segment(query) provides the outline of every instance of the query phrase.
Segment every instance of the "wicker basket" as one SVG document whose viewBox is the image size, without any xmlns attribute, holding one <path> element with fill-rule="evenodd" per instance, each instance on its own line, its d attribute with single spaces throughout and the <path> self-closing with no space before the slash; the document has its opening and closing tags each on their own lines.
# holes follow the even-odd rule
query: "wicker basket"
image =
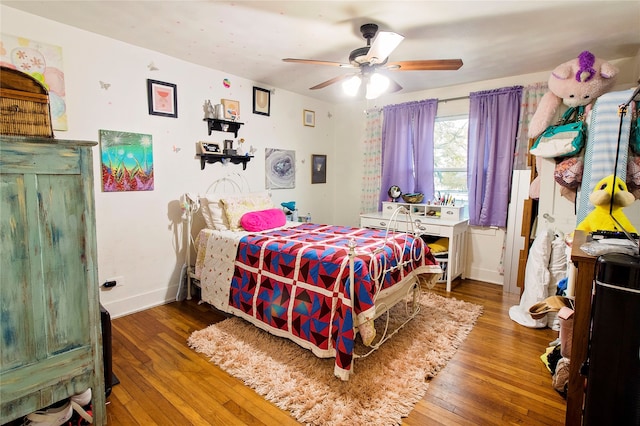
<svg viewBox="0 0 640 426">
<path fill-rule="evenodd" d="M 0 67 L 0 134 L 16 136 L 32 136 L 53 138 L 53 131 L 51 121 L 49 98 L 46 88 L 34 78 L 22 72 L 6 67 Z"/>
<path fill-rule="evenodd" d="M 423 202 L 424 194 L 420 193 L 413 193 L 411 194 L 402 194 L 402 196 L 403 200 L 407 203 L 419 203 Z"/>
</svg>

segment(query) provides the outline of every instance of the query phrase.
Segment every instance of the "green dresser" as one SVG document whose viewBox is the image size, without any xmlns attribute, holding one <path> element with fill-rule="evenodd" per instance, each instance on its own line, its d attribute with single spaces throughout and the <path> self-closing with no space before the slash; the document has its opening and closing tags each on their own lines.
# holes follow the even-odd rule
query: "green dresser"
<svg viewBox="0 0 640 426">
<path fill-rule="evenodd" d="M 62 140 L 41 138 L 0 136 L 0 425 L 90 388 L 93 394 L 94 425 L 106 424 L 106 416 L 98 284 L 92 152 L 96 142 Z"/>
</svg>

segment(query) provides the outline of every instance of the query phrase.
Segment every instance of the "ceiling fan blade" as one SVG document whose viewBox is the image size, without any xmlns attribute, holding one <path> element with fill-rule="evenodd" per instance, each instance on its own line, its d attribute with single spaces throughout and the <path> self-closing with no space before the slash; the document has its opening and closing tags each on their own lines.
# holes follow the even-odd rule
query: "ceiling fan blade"
<svg viewBox="0 0 640 426">
<path fill-rule="evenodd" d="M 370 64 L 379 64 L 384 62 L 387 58 L 403 40 L 405 37 L 397 33 L 381 31 L 377 35 L 367 53 L 364 61 Z"/>
<path fill-rule="evenodd" d="M 390 70 L 399 71 L 429 70 L 458 70 L 463 64 L 462 59 L 437 59 L 435 60 L 425 60 L 405 61 L 391 62 L 387 63 L 385 67 Z"/>
<path fill-rule="evenodd" d="M 281 59 L 285 62 L 302 63 L 306 64 L 319 65 L 324 65 L 344 67 L 353 67 L 351 66 L 353 65 L 336 62 L 330 61 L 314 60 L 308 59 L 304 59 L 284 58 L 286 59 Z"/>
<path fill-rule="evenodd" d="M 345 74 L 331 79 L 316 85 L 310 88 L 310 90 L 314 90 L 323 88 L 346 79 L 352 76 L 354 74 Z"/>
</svg>

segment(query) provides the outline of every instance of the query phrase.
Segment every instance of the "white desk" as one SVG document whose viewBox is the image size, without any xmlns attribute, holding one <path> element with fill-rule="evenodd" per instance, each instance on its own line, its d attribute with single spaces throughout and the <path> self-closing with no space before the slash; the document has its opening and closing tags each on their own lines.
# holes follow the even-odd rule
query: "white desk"
<svg viewBox="0 0 640 426">
<path fill-rule="evenodd" d="M 449 239 L 448 263 L 447 270 L 446 291 L 451 291 L 451 284 L 453 280 L 459 276 L 465 279 L 465 268 L 464 256 L 466 252 L 466 233 L 468 226 L 468 220 L 464 219 L 448 220 L 411 214 L 414 223 L 413 229 L 416 233 L 435 236 L 446 237 Z M 386 229 L 391 219 L 381 212 L 360 215 L 360 226 L 366 228 Z M 397 215 L 397 221 L 396 231 L 404 232 L 412 230 L 410 224 L 408 215 Z"/>
</svg>

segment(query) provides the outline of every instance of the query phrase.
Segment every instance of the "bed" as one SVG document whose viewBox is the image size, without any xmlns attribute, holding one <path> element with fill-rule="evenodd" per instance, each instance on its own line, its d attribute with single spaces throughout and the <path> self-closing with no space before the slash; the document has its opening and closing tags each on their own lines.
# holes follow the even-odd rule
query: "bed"
<svg viewBox="0 0 640 426">
<path fill-rule="evenodd" d="M 192 283 L 200 287 L 200 299 L 221 311 L 240 317 L 268 332 L 291 340 L 322 358 L 335 357 L 334 374 L 342 380 L 348 380 L 355 359 L 368 355 L 399 330 L 386 330 L 378 336 L 372 322 L 398 303 L 406 303 L 406 323 L 416 315 L 419 309 L 417 298 L 422 287 L 432 287 L 443 271 L 419 235 L 364 228 L 286 221 L 283 211 L 274 207 L 268 192 L 256 193 L 210 193 L 198 199 L 197 204 L 205 219 L 206 227 L 194 233 L 197 237 L 189 240 L 187 265 L 191 265 L 191 244 L 196 255 L 188 274 L 188 299 Z M 278 218 L 263 229 L 246 224 L 249 231 L 241 225 L 247 217 L 261 215 L 269 212 Z M 353 353 L 357 335 L 371 350 L 364 354 Z"/>
</svg>

